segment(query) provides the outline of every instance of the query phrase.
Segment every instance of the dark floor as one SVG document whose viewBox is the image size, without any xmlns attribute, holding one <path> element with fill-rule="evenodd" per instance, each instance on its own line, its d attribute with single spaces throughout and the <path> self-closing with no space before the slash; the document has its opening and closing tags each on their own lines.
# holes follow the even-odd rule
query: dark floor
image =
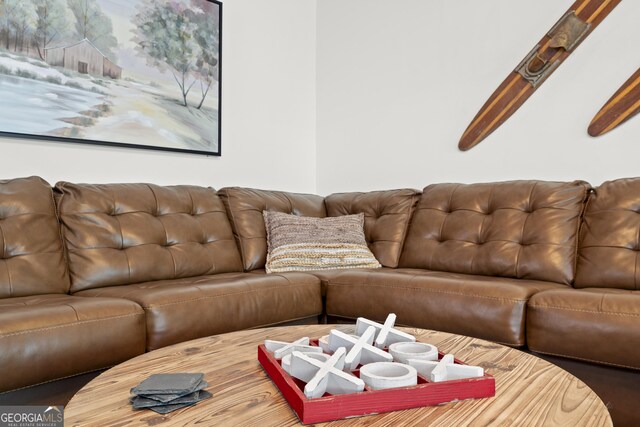
<svg viewBox="0 0 640 427">
<path fill-rule="evenodd" d="M 640 371 L 612 367 L 545 355 L 532 353 L 564 369 L 587 384 L 601 399 L 609 410 L 615 427 L 640 427 Z"/>
<path fill-rule="evenodd" d="M 59 406 L 66 406 L 74 394 L 103 371 L 97 371 L 61 380 L 51 382 L 5 393 L 0 393 L 0 406 L 13 405 L 36 405 Z"/>
</svg>

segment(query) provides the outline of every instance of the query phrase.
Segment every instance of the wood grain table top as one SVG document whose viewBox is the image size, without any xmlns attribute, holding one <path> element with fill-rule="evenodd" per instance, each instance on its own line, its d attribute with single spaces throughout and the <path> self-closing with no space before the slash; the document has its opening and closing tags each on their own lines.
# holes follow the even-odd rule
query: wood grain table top
<svg viewBox="0 0 640 427">
<path fill-rule="evenodd" d="M 256 426 L 263 427 L 300 425 L 299 421 L 257 360 L 257 346 L 267 338 L 289 342 L 304 336 L 315 338 L 328 334 L 333 327 L 349 333 L 353 325 L 312 325 L 304 326 L 266 328 L 230 333 L 189 341 L 147 353 L 116 366 L 98 376 L 75 395 L 65 409 L 65 426 Z M 543 426 L 613 426 L 606 407 L 594 392 L 580 380 L 558 367 L 532 355 L 491 342 L 447 333 L 411 328 L 401 328 L 417 337 L 418 341 L 434 344 L 442 351 L 453 354 L 466 363 L 484 367 L 486 372 L 494 376 L 496 383 L 496 397 L 459 402 L 337 421 L 323 424 L 329 426 L 508 426 L 520 425 Z M 203 372 L 214 397 L 164 416 L 148 410 L 133 410 L 129 402 L 130 389 L 153 373 Z"/>
</svg>

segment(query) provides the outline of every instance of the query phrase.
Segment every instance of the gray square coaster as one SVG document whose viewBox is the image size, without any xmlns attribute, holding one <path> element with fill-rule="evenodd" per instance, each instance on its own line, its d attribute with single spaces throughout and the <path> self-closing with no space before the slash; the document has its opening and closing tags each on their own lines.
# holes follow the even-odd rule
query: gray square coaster
<svg viewBox="0 0 640 427">
<path fill-rule="evenodd" d="M 212 393 L 205 391 L 200 391 L 199 394 L 198 399 L 194 401 L 185 403 L 169 404 L 164 404 L 160 406 L 154 406 L 146 408 L 158 413 L 161 414 L 166 414 L 195 404 L 201 401 L 212 397 Z"/>
<path fill-rule="evenodd" d="M 168 403 L 174 400 L 191 394 L 194 392 L 202 390 L 209 386 L 209 383 L 203 380 L 198 384 L 194 390 L 189 393 L 175 394 L 137 394 L 136 396 L 157 401 L 163 403 Z"/>
<path fill-rule="evenodd" d="M 136 387 L 131 390 L 135 395 L 157 395 L 164 394 L 183 395 L 193 392 L 203 379 L 204 374 L 200 373 L 179 373 L 175 374 L 155 374 L 144 380 Z"/>
</svg>

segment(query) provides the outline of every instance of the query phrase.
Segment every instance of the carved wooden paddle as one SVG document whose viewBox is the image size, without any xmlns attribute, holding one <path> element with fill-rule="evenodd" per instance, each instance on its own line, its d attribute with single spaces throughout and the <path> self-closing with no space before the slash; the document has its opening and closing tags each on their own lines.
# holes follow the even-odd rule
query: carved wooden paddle
<svg viewBox="0 0 640 427">
<path fill-rule="evenodd" d="M 588 129 L 589 136 L 598 136 L 610 131 L 640 112 L 640 69 L 638 69 L 610 99 L 602 108 L 593 119 Z"/>
<path fill-rule="evenodd" d="M 577 0 L 561 18 L 498 88 L 484 105 L 463 134 L 458 146 L 460 150 L 465 151 L 473 147 L 479 143 L 509 118 L 536 90 L 575 49 L 605 18 L 622 0 Z"/>
</svg>

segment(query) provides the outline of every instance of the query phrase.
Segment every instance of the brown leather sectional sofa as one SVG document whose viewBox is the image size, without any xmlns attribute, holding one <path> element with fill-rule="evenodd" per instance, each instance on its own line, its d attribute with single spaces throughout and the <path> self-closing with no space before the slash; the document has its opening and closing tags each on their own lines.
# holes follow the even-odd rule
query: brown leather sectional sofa
<svg viewBox="0 0 640 427">
<path fill-rule="evenodd" d="M 292 323 L 351 320 L 361 316 L 382 320 L 390 311 L 396 313 L 401 324 L 465 334 L 537 352 L 588 362 L 588 366 L 610 366 L 617 374 L 635 379 L 640 366 L 640 244 L 640 178 L 611 181 L 593 190 L 586 182 L 519 181 L 483 184 L 434 184 L 423 189 L 334 194 L 326 197 L 233 187 L 220 190 L 191 186 L 162 187 L 148 184 L 85 185 L 62 182 L 53 187 L 38 177 L 0 181 L 0 391 L 11 390 L 111 366 L 141 353 L 186 340 L 247 328 Z M 265 274 L 267 242 L 262 215 L 264 209 L 320 217 L 365 212 L 365 233 L 371 249 L 384 268 L 375 270 L 340 270 L 306 273 Z M 615 421 L 623 424 L 638 415 L 607 401 L 617 413 Z"/>
</svg>

